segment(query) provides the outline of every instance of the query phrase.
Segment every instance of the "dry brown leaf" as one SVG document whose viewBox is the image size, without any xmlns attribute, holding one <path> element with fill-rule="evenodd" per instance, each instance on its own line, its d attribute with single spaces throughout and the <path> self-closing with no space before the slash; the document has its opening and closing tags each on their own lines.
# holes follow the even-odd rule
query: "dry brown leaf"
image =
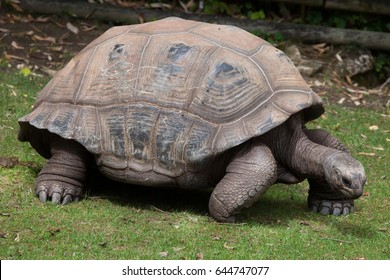
<svg viewBox="0 0 390 280">
<path fill-rule="evenodd" d="M 51 46 L 49 49 L 49 50 L 59 52 L 63 50 L 63 46 Z"/>
<path fill-rule="evenodd" d="M 41 66 L 41 70 L 46 73 L 50 76 L 54 77 L 54 75 L 58 72 L 56 71 L 51 69 L 43 66 Z"/>
<path fill-rule="evenodd" d="M 364 144 L 365 147 L 375 150 L 384 151 L 384 148 L 380 146 L 376 147 L 365 145 Z"/>
<path fill-rule="evenodd" d="M 11 60 L 13 59 L 23 61 L 27 64 L 28 64 L 28 60 L 26 58 L 13 55 L 7 54 L 9 53 L 4 53 L 4 58 L 7 60 Z"/>
<path fill-rule="evenodd" d="M 184 247 L 173 247 L 173 250 L 176 252 L 180 251 L 186 248 Z"/>
<path fill-rule="evenodd" d="M 48 41 L 46 42 L 56 43 L 56 39 L 55 38 L 50 36 L 44 37 L 37 35 L 33 35 L 32 38 L 33 40 L 42 41 Z"/>
<path fill-rule="evenodd" d="M 13 8 L 14 9 L 19 12 L 24 12 L 24 10 L 17 4 L 20 4 L 20 1 L 16 0 L 13 0 L 9 3 Z"/>
<path fill-rule="evenodd" d="M 79 28 L 72 24 L 73 23 L 67 22 L 66 25 L 67 29 L 73 33 L 77 35 L 79 32 Z"/>
<path fill-rule="evenodd" d="M 329 47 L 325 46 L 328 44 L 326 43 L 319 43 L 321 44 L 316 44 L 312 45 L 312 49 L 313 48 L 319 52 L 319 54 L 322 54 L 329 50 Z"/>
<path fill-rule="evenodd" d="M 226 241 L 223 246 L 225 246 L 223 247 L 229 250 L 232 250 L 236 247 L 228 245 Z"/>
<path fill-rule="evenodd" d="M 372 156 L 376 156 L 376 154 L 374 153 L 360 152 L 358 152 L 359 155 Z"/>
<path fill-rule="evenodd" d="M 98 26 L 94 25 L 90 26 L 85 25 L 81 27 L 81 30 L 85 32 L 88 32 L 96 28 Z"/>
<path fill-rule="evenodd" d="M 186 4 L 181 1 L 179 1 L 180 4 L 183 9 L 184 9 L 185 13 L 189 13 L 189 8 L 193 7 L 195 4 L 193 0 L 190 0 L 190 1 L 186 3 Z"/>
<path fill-rule="evenodd" d="M 161 252 L 158 254 L 162 257 L 167 257 L 168 256 L 168 252 L 164 251 L 162 252 Z"/>
<path fill-rule="evenodd" d="M 163 3 L 159 3 L 155 2 L 157 3 L 152 3 L 148 4 L 150 3 L 145 4 L 145 7 L 150 8 L 159 8 L 157 9 L 163 8 L 168 9 L 172 9 L 172 5 L 171 4 Z"/>
<path fill-rule="evenodd" d="M 36 22 L 43 23 L 49 22 L 50 18 L 51 17 L 45 17 L 41 16 L 33 20 Z"/>
<path fill-rule="evenodd" d="M 203 260 L 204 257 L 202 253 L 197 253 L 196 255 L 196 259 L 199 260 Z"/>
<path fill-rule="evenodd" d="M 369 127 L 369 130 L 374 131 L 378 130 L 380 128 L 376 125 L 373 125 Z"/>
<path fill-rule="evenodd" d="M 25 49 L 24 48 L 24 47 L 19 45 L 19 44 L 14 41 L 12 41 L 11 44 L 12 48 L 19 50 Z"/>
</svg>

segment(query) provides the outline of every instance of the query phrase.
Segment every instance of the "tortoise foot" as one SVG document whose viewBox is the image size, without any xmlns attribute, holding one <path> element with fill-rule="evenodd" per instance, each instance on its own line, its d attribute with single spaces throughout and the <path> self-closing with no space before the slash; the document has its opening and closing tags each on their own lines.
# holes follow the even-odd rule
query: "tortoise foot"
<svg viewBox="0 0 390 280">
<path fill-rule="evenodd" d="M 354 209 L 354 204 L 353 200 L 329 200 L 311 199 L 309 198 L 308 202 L 308 206 L 311 211 L 315 213 L 318 213 L 326 215 L 332 215 L 336 216 L 345 215 L 352 213 Z"/>
<path fill-rule="evenodd" d="M 68 183 L 53 181 L 45 181 L 39 182 L 36 186 L 36 194 L 38 195 L 41 202 L 52 201 L 52 203 L 65 205 L 69 203 L 78 201 L 81 197 L 82 192 L 80 187 L 72 185 Z"/>
</svg>

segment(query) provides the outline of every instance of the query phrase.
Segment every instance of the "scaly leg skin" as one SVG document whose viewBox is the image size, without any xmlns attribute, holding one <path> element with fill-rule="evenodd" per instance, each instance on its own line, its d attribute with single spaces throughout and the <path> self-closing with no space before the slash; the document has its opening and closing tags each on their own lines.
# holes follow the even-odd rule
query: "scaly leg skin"
<svg viewBox="0 0 390 280">
<path fill-rule="evenodd" d="M 247 208 L 257 201 L 260 197 L 277 179 L 277 164 L 269 148 L 262 144 L 257 144 L 247 149 L 241 150 L 227 166 L 225 175 L 215 188 L 211 195 L 209 203 L 209 208 L 210 214 L 216 221 L 226 223 L 232 223 L 236 222 L 236 216 L 242 208 Z"/>
<path fill-rule="evenodd" d="M 36 182 L 36 192 L 41 202 L 45 202 L 49 200 L 56 204 L 67 204 L 73 201 L 77 201 L 81 198 L 83 191 L 83 185 L 85 181 L 87 164 L 86 163 L 86 151 L 81 145 L 74 141 L 70 140 L 66 140 L 54 135 L 51 138 L 51 157 L 38 175 Z"/>
<path fill-rule="evenodd" d="M 309 189 L 308 205 L 309 209 L 313 212 L 327 215 L 329 214 L 337 216 L 342 215 L 346 215 L 353 212 L 354 206 L 354 200 L 343 200 L 330 188 L 326 182 L 317 181 L 309 178 L 310 191 Z M 337 139 L 324 130 L 319 129 L 315 129 L 311 130 L 305 129 L 305 133 L 310 140 L 316 143 L 335 149 L 345 152 L 349 152 L 345 146 Z"/>
</svg>

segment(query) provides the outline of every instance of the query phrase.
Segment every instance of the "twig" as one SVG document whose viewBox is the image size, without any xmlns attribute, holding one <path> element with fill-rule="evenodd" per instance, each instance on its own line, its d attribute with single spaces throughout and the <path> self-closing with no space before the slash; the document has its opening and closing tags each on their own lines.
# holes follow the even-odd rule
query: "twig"
<svg viewBox="0 0 390 280">
<path fill-rule="evenodd" d="M 162 210 L 152 205 L 150 205 L 151 208 L 159 212 L 166 214 L 172 215 L 172 213 Z"/>
<path fill-rule="evenodd" d="M 344 243 L 353 243 L 352 241 L 348 241 L 339 239 L 324 237 L 320 237 L 320 239 L 323 239 L 333 241 Z"/>
</svg>

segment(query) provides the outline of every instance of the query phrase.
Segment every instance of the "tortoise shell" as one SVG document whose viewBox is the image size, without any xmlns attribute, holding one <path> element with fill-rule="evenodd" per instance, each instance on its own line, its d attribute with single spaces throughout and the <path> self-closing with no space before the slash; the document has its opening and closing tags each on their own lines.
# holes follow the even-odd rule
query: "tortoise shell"
<svg viewBox="0 0 390 280">
<path fill-rule="evenodd" d="M 113 27 L 92 42 L 69 62 L 40 92 L 32 112 L 19 120 L 21 128 L 20 138 L 31 142 L 29 130 L 33 127 L 49 131 L 66 139 L 73 139 L 81 144 L 97 158 L 97 163 L 115 169 L 130 169 L 142 172 L 153 170 L 170 177 L 179 176 L 185 172 L 202 170 L 215 156 L 252 138 L 263 134 L 287 120 L 292 114 L 304 110 L 305 122 L 315 118 L 323 113 L 322 101 L 308 86 L 286 55 L 265 41 L 237 27 L 211 24 L 175 18 L 167 18 L 159 21 L 136 25 Z M 48 155 L 47 146 L 42 143 L 37 149 L 40 154 Z"/>
</svg>

